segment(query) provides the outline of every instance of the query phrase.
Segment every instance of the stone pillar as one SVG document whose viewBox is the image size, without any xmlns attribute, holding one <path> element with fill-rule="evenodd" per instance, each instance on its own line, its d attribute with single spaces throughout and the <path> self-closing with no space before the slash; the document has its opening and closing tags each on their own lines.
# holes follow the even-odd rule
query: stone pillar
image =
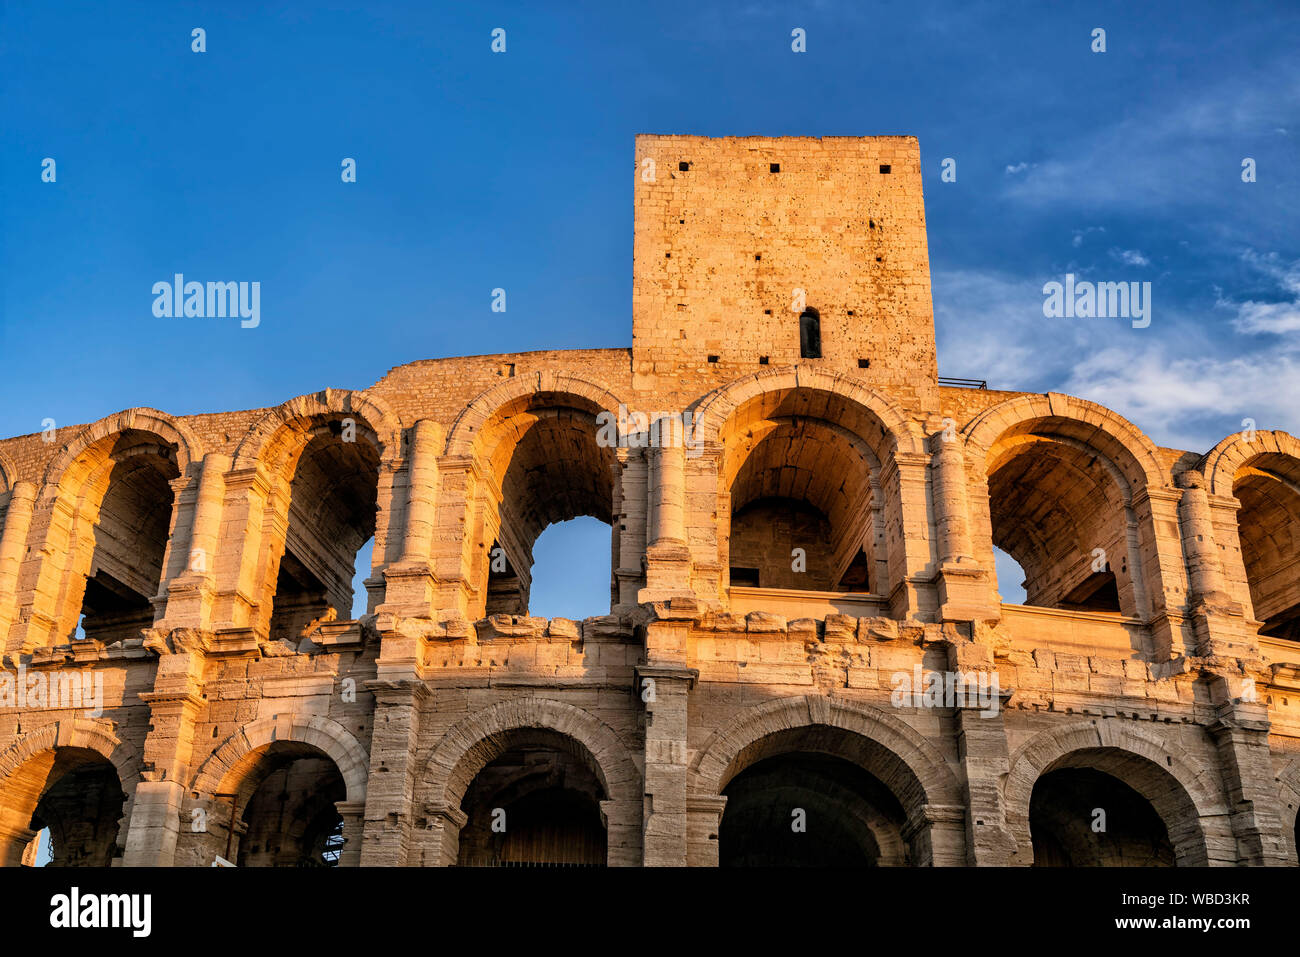
<svg viewBox="0 0 1300 957">
<path fill-rule="evenodd" d="M 1219 561 L 1208 500 L 1205 490 L 1203 476 L 1194 470 L 1180 475 L 1180 484 L 1183 490 L 1178 509 L 1184 551 L 1187 559 L 1191 597 L 1193 601 L 1200 599 L 1219 606 L 1229 601 L 1222 567 Z"/>
<path fill-rule="evenodd" d="M 1234 697 L 1233 677 L 1219 677 L 1212 685 L 1210 698 L 1218 704 L 1218 718 L 1208 729 L 1215 741 L 1231 810 L 1231 824 L 1237 847 L 1236 851 L 1239 863 L 1257 866 L 1285 866 L 1291 862 L 1282 829 L 1292 825 L 1289 812 L 1283 820 L 1284 808 L 1277 790 L 1269 744 L 1269 719 L 1266 705 L 1253 698 L 1253 693 L 1245 697 Z"/>
<path fill-rule="evenodd" d="M 948 439 L 943 432 L 936 434 L 932 442 L 933 451 L 931 490 L 938 544 L 939 565 L 937 577 L 939 618 L 946 621 L 964 621 L 985 620 L 997 617 L 999 612 L 994 606 L 988 574 L 974 558 L 966 491 L 965 468 L 960 444 L 956 438 Z"/>
<path fill-rule="evenodd" d="M 620 448 L 615 451 L 619 462 L 616 473 L 620 494 L 619 498 L 620 510 L 615 519 L 619 526 L 617 565 L 615 570 L 618 592 L 616 607 L 636 605 L 638 592 L 644 585 L 644 570 L 642 563 L 647 543 L 648 474 L 646 455 L 642 450 Z"/>
<path fill-rule="evenodd" d="M 165 627 L 211 628 L 212 608 L 214 601 L 213 585 L 220 546 L 219 539 L 226 492 L 225 474 L 231 467 L 230 457 L 219 453 L 210 453 L 204 458 L 195 500 L 189 536 L 189 553 L 184 562 L 184 570 L 172 580 L 163 583 L 166 595 L 166 607 L 159 625 Z M 181 495 L 176 495 L 176 511 L 179 518 Z"/>
<path fill-rule="evenodd" d="M 1010 692 L 1002 693 L 991 649 L 986 645 L 958 639 L 947 641 L 948 669 L 954 673 L 976 677 L 977 684 L 965 688 L 964 700 L 957 703 L 954 713 L 959 758 L 965 771 L 966 784 L 965 845 L 965 864 L 972 866 L 1005 866 L 1012 863 L 1016 842 L 1008 827 L 1000 784 L 1011 770 L 1003 706 Z M 980 702 L 978 677 L 987 674 L 989 681 L 985 688 L 989 693 L 986 702 Z"/>
<path fill-rule="evenodd" d="M 882 463 L 881 486 L 885 493 L 887 507 L 886 516 L 889 567 L 891 580 L 886 596 L 889 600 L 890 616 L 897 619 L 932 618 L 938 609 L 932 586 L 934 555 L 929 538 L 926 490 L 929 455 L 899 452 Z"/>
<path fill-rule="evenodd" d="M 974 559 L 968 525 L 964 462 L 957 439 L 946 440 L 943 433 L 937 433 L 934 443 L 932 488 L 936 527 L 939 538 L 941 563 L 968 561 Z"/>
<path fill-rule="evenodd" d="M 687 833 L 688 752 L 687 748 L 688 696 L 699 672 L 678 664 L 650 664 L 636 667 L 637 692 L 646 707 L 643 859 L 645 866 L 684 866 L 688 863 Z M 683 646 L 689 623 L 657 622 L 648 627 L 655 629 L 680 631 Z"/>
<path fill-rule="evenodd" d="M 641 865 L 641 840 L 638 832 L 640 825 L 640 808 L 635 805 L 628 807 L 628 802 L 621 802 L 610 800 L 603 800 L 599 804 L 602 821 L 606 827 L 607 847 L 607 866 L 633 867 Z"/>
<path fill-rule="evenodd" d="M 342 834 L 344 842 L 338 861 L 339 867 L 360 867 L 364 820 L 365 802 L 344 800 L 335 802 L 335 807 L 343 820 Z"/>
<path fill-rule="evenodd" d="M 406 510 L 399 561 L 388 566 L 384 572 L 386 587 L 383 611 L 427 618 L 431 613 L 434 595 L 434 582 L 431 564 L 437 515 L 438 457 L 443 445 L 443 431 L 438 424 L 430 420 L 420 420 L 411 429 L 409 465 L 407 472 Z"/>
<path fill-rule="evenodd" d="M 17 585 L 19 572 L 25 556 L 27 536 L 30 529 L 37 488 L 32 482 L 18 481 L 11 490 L 8 505 L 4 515 L 3 532 L 0 536 L 0 653 L 9 650 L 8 633 L 17 612 Z"/>
<path fill-rule="evenodd" d="M 727 800 L 725 796 L 696 795 L 687 798 L 687 862 L 689 866 L 717 867 L 719 863 L 719 831 Z"/>
<path fill-rule="evenodd" d="M 678 444 L 647 449 L 650 464 L 647 503 L 649 522 L 646 553 L 646 586 L 637 597 L 640 602 L 662 601 L 676 596 L 690 597 L 690 555 L 685 535 L 685 450 Z"/>
<path fill-rule="evenodd" d="M 393 680 L 374 680 L 365 684 L 375 697 L 375 712 L 361 850 L 361 866 L 389 866 L 420 865 L 421 861 L 411 859 L 413 814 L 417 784 L 422 771 L 416 760 L 422 705 L 430 694 L 426 684 L 413 678 Z"/>
<path fill-rule="evenodd" d="M 177 631 L 169 638 L 155 638 L 159 656 L 153 691 L 138 694 L 150 706 L 149 731 L 145 739 L 141 776 L 129 819 L 123 861 L 124 866 L 172 866 L 175 862 L 186 783 L 190 773 L 196 720 L 206 711 L 207 702 L 201 695 L 206 639 L 202 632 Z"/>
<path fill-rule="evenodd" d="M 915 856 L 914 863 L 926 866 L 961 866 L 966 863 L 966 856 L 963 851 L 965 822 L 967 818 L 967 810 L 961 806 L 918 805 L 909 816 L 902 830 L 902 836 L 912 849 Z"/>
</svg>

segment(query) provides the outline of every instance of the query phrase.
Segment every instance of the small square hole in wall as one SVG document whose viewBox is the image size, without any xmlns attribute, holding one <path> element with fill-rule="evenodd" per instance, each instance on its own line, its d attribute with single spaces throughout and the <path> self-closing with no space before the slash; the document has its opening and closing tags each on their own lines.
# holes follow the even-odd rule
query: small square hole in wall
<svg viewBox="0 0 1300 957">
<path fill-rule="evenodd" d="M 866 358 L 858 358 L 858 368 L 863 369 L 869 368 L 870 360 Z"/>
<path fill-rule="evenodd" d="M 874 229 L 875 227 L 874 221 L 873 219 L 869 219 L 869 229 Z"/>
<path fill-rule="evenodd" d="M 874 258 L 877 263 L 882 262 L 882 257 L 878 256 Z"/>
<path fill-rule="evenodd" d="M 891 165 L 887 164 L 881 164 L 879 167 L 879 172 L 882 174 L 891 174 Z"/>
<path fill-rule="evenodd" d="M 759 365 L 769 365 L 769 356 L 759 356 Z"/>
<path fill-rule="evenodd" d="M 773 314 L 771 309 L 764 309 L 764 314 L 769 316 Z"/>
<path fill-rule="evenodd" d="M 719 355 L 709 355 L 707 358 L 708 363 L 717 363 L 719 359 Z"/>
<path fill-rule="evenodd" d="M 671 258 L 671 254 L 670 252 L 666 252 L 665 254 L 665 258 Z"/>
<path fill-rule="evenodd" d="M 754 258 L 756 262 L 757 261 L 761 261 L 761 254 L 755 254 Z"/>
<path fill-rule="evenodd" d="M 690 163 L 682 160 L 679 164 L 679 171 L 689 171 L 690 167 Z"/>
<path fill-rule="evenodd" d="M 679 219 L 679 224 L 684 224 L 685 222 L 685 220 L 683 219 Z"/>
<path fill-rule="evenodd" d="M 780 163 L 770 163 L 770 173 L 780 173 Z"/>
<path fill-rule="evenodd" d="M 847 313 L 848 316 L 854 316 L 855 314 L 856 313 L 852 310 L 848 310 Z"/>
</svg>

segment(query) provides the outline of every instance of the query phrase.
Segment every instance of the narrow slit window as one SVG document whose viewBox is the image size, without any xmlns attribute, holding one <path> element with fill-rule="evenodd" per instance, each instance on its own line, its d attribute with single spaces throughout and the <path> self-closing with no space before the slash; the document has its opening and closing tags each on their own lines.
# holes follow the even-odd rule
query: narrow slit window
<svg viewBox="0 0 1300 957">
<path fill-rule="evenodd" d="M 800 350 L 801 358 L 822 358 L 822 351 L 819 312 L 815 309 L 809 308 L 802 313 L 799 320 Z"/>
</svg>

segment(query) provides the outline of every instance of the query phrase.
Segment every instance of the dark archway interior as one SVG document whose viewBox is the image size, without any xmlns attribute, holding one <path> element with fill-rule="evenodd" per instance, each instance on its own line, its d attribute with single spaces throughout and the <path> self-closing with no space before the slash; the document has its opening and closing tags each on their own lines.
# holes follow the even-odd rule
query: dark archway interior
<svg viewBox="0 0 1300 957">
<path fill-rule="evenodd" d="M 60 748 L 54 753 L 45 778 L 47 783 L 31 816 L 29 827 L 34 832 L 49 828 L 51 866 L 108 867 L 120 852 L 117 841 L 126 798 L 114 766 L 97 753 L 74 748 Z"/>
<path fill-rule="evenodd" d="M 1242 470 L 1235 483 L 1234 494 L 1241 504 L 1238 514 L 1239 537 L 1255 618 L 1263 623 L 1261 633 L 1271 637 L 1300 640 L 1300 575 L 1295 564 L 1300 553 L 1300 464 L 1288 456 L 1271 454 L 1257 457 L 1251 467 Z"/>
<path fill-rule="evenodd" d="M 1025 604 L 1070 610 L 1120 612 L 1133 616 L 1137 613 L 1127 560 L 1128 550 L 1126 515 L 1122 491 L 1098 455 L 1076 445 L 1055 441 L 1046 436 L 1024 435 L 991 459 L 988 484 L 993 544 L 1013 558 L 1024 572 Z"/>
<path fill-rule="evenodd" d="M 727 801 L 719 832 L 719 866 L 758 867 L 863 867 L 906 864 L 901 832 L 906 816 L 894 795 L 876 778 L 850 761 L 824 754 L 793 753 L 762 759 L 735 776 L 723 791 Z"/>
<path fill-rule="evenodd" d="M 238 840 L 237 865 L 243 867 L 327 867 L 336 865 L 341 847 L 342 819 L 334 804 L 346 799 L 346 785 L 335 764 L 329 758 L 303 755 L 314 750 L 288 744 L 281 750 L 274 744 L 259 759 L 250 779 L 260 781 L 250 795 L 244 795 L 245 805 L 240 817 L 246 829 Z"/>
<path fill-rule="evenodd" d="M 1034 786 L 1030 806 L 1030 823 L 1035 866 L 1174 866 L 1175 854 L 1165 823 L 1142 795 L 1118 778 L 1093 768 L 1069 767 L 1043 773 Z"/>
<path fill-rule="evenodd" d="M 173 499 L 170 481 L 177 473 L 173 460 L 152 452 L 153 445 L 128 444 L 143 441 L 129 433 L 120 439 L 112 452 L 114 459 L 94 523 L 95 548 L 87 574 L 80 612 L 82 635 L 108 644 L 139 636 L 140 630 L 151 626 L 154 620 L 153 600 L 159 589 L 168 539 Z"/>
<path fill-rule="evenodd" d="M 350 620 L 354 601 L 353 586 L 357 553 L 376 532 L 379 455 L 373 444 L 337 421 L 324 423 L 297 459 L 291 486 L 285 548 L 279 562 L 270 628 L 271 639 L 298 642 L 305 627 L 332 611 L 338 620 Z"/>
<path fill-rule="evenodd" d="M 607 838 L 598 803 L 605 797 L 599 780 L 581 756 L 571 751 L 524 743 L 508 751 L 484 767 L 475 778 L 460 805 L 468 819 L 461 832 L 458 862 L 461 866 L 605 866 Z"/>
</svg>

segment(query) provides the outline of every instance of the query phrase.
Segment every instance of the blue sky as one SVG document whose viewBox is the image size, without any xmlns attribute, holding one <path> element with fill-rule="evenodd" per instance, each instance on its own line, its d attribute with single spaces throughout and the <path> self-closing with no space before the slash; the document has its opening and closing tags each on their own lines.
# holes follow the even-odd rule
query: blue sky
<svg viewBox="0 0 1300 957">
<path fill-rule="evenodd" d="M 630 345 L 633 137 L 639 132 L 721 135 L 917 135 L 922 151 L 941 374 L 988 379 L 993 387 L 1083 394 L 1132 418 L 1158 442 L 1202 451 L 1250 416 L 1261 427 L 1300 431 L 1300 6 L 1293 3 L 701 3 L 470 4 L 5 3 L 0 14 L 0 77 L 3 83 L 0 195 L 0 435 L 36 432 L 46 417 L 66 426 L 141 404 L 180 414 L 271 405 L 321 387 L 364 388 L 399 363 L 440 355 Z M 151 286 L 174 275 L 261 282 L 261 324 L 154 318 Z M 1042 285 L 1070 273 L 1095 281 L 1151 281 L 1152 324 L 1143 330 L 1117 319 L 1044 319 Z M 593 557 L 598 605 L 607 601 L 607 538 Z M 508 313 L 490 312 L 492 288 L 508 289 Z M 357 183 L 340 182 L 342 158 L 357 159 Z M 206 29 L 207 53 L 191 52 L 192 28 Z M 790 51 L 793 28 L 807 30 L 807 53 Z M 490 52 L 494 27 L 506 29 L 507 53 Z M 940 181 L 943 158 L 957 160 L 957 182 Z M 1106 53 L 1090 51 L 1093 28 L 1106 29 Z M 41 182 L 43 158 L 56 159 L 57 182 Z M 1257 182 L 1241 182 L 1244 157 L 1256 160 Z"/>
</svg>

